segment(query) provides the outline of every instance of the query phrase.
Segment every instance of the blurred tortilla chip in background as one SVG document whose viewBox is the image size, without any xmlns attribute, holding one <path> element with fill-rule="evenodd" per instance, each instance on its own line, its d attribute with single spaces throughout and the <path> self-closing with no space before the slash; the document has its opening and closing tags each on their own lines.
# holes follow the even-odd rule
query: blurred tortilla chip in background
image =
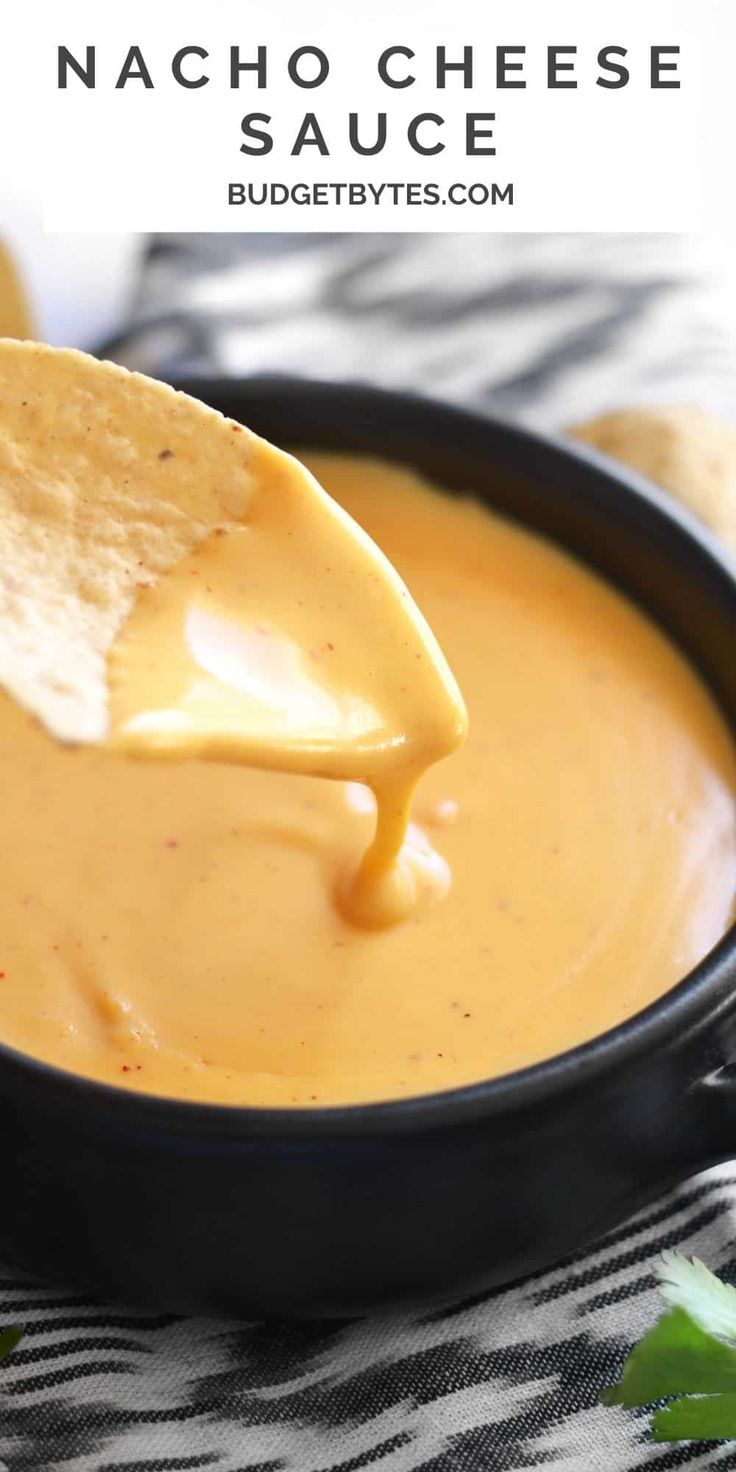
<svg viewBox="0 0 736 1472">
<path fill-rule="evenodd" d="M 24 338 L 33 338 L 34 332 L 30 308 L 17 265 L 8 248 L 0 242 L 0 337 Z"/>
<path fill-rule="evenodd" d="M 695 406 L 678 405 L 661 407 L 632 407 L 614 411 L 573 427 L 570 432 L 574 437 L 638 471 L 680 500 L 717 534 L 732 553 L 736 553 L 736 429 L 730 424 Z"/>
</svg>

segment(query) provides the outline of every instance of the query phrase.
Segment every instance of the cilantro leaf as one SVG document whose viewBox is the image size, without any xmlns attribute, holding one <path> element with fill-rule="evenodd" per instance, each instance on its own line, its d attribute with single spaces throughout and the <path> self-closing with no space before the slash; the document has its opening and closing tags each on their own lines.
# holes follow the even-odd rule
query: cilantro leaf
<svg viewBox="0 0 736 1472">
<path fill-rule="evenodd" d="M 673 1401 L 655 1413 L 652 1419 L 652 1439 L 656 1442 L 690 1440 L 716 1440 L 736 1438 L 736 1393 L 730 1393 L 706 1396 L 685 1396 Z"/>
<path fill-rule="evenodd" d="M 633 1407 L 645 1406 L 671 1395 L 687 1392 L 713 1393 L 723 1391 L 736 1393 L 736 1349 L 711 1336 L 683 1308 L 676 1308 L 664 1315 L 630 1354 L 625 1364 L 620 1382 L 602 1393 L 603 1404 Z"/>
<path fill-rule="evenodd" d="M 641 1407 L 676 1396 L 652 1416 L 653 1441 L 709 1440 L 736 1439 L 736 1290 L 713 1275 L 698 1259 L 690 1261 L 676 1253 L 666 1253 L 656 1271 L 664 1298 L 671 1306 L 628 1357 L 619 1382 L 602 1393 L 603 1404 Z"/>
<path fill-rule="evenodd" d="M 697 1257 L 689 1260 L 674 1251 L 665 1251 L 655 1269 L 662 1295 L 669 1305 L 684 1309 L 711 1334 L 736 1342 L 736 1288 L 718 1278 Z"/>
<path fill-rule="evenodd" d="M 25 1329 L 20 1325 L 11 1325 L 0 1331 L 0 1363 L 9 1356 L 16 1347 L 23 1335 Z"/>
</svg>

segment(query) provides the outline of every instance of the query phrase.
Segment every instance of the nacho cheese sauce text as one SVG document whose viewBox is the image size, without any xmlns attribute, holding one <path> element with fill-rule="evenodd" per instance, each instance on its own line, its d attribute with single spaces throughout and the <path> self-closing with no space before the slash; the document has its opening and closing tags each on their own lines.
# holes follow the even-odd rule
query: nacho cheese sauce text
<svg viewBox="0 0 736 1472">
<path fill-rule="evenodd" d="M 413 800 L 414 845 L 435 850 L 453 874 L 448 895 L 381 929 L 354 924 L 334 901 L 346 872 L 372 841 L 376 805 L 365 784 L 212 761 L 142 762 L 92 748 L 62 749 L 5 695 L 0 705 L 5 830 L 13 850 L 0 887 L 0 1038 L 16 1048 L 85 1075 L 159 1094 L 252 1105 L 316 1105 L 400 1097 L 474 1081 L 551 1056 L 632 1015 L 679 980 L 721 936 L 732 918 L 736 885 L 736 759 L 726 726 L 694 672 L 664 636 L 624 598 L 552 545 L 466 501 L 444 497 L 402 470 L 355 459 L 312 455 L 309 468 L 387 553 L 434 629 L 467 701 L 471 724 L 465 745 L 422 777 Z"/>
</svg>

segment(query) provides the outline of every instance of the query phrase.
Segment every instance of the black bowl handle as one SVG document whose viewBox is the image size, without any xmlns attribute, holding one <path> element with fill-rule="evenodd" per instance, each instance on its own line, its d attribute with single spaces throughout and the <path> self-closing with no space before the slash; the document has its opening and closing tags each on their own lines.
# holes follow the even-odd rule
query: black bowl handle
<svg viewBox="0 0 736 1472">
<path fill-rule="evenodd" d="M 702 1161 L 701 1168 L 736 1157 L 736 1062 L 727 1062 L 708 1073 L 693 1086 L 691 1093 L 692 1101 L 702 1119 L 707 1158 Z"/>
</svg>

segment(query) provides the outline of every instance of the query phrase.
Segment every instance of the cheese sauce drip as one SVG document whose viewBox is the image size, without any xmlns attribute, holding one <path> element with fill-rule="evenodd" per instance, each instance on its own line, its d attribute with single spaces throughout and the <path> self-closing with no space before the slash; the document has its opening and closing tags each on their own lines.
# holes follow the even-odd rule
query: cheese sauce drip
<svg viewBox="0 0 736 1472">
<path fill-rule="evenodd" d="M 538 1061 L 601 1033 L 660 997 L 707 953 L 732 921 L 736 888 L 736 758 L 732 737 L 707 690 L 682 655 L 638 608 L 563 551 L 469 501 L 441 495 L 402 469 L 357 459 L 315 455 L 309 462 L 316 475 L 388 554 L 436 630 L 466 696 L 471 717 L 468 738 L 451 760 L 432 765 L 415 790 L 409 836 L 420 856 L 428 834 L 453 872 L 453 886 L 443 901 L 417 908 L 403 924 L 370 929 L 349 921 L 333 900 L 373 836 L 376 804 L 362 780 L 339 781 L 227 763 L 126 761 L 97 747 L 64 749 L 8 698 L 0 698 L 0 752 L 8 859 L 0 888 L 0 1038 L 18 1049 L 91 1077 L 154 1093 L 220 1102 L 303 1107 L 403 1097 L 477 1081 Z M 342 619 L 323 634 L 339 660 Z M 327 655 L 300 668 L 330 671 Z M 198 607 L 211 609 L 205 584 Z"/>
<path fill-rule="evenodd" d="M 458 687 L 430 629 L 392 566 L 369 538 L 294 459 L 260 440 L 254 452 L 254 492 L 243 527 L 211 536 L 183 562 L 141 594 L 108 659 L 112 747 L 137 755 L 205 759 L 366 783 L 376 797 L 377 813 L 374 838 L 362 861 L 340 876 L 335 898 L 345 915 L 357 925 L 380 927 L 404 920 L 420 903 L 447 893 L 450 870 L 427 842 L 407 841 L 412 797 L 419 780 L 431 765 L 457 748 L 465 735 L 467 716 Z"/>
</svg>

